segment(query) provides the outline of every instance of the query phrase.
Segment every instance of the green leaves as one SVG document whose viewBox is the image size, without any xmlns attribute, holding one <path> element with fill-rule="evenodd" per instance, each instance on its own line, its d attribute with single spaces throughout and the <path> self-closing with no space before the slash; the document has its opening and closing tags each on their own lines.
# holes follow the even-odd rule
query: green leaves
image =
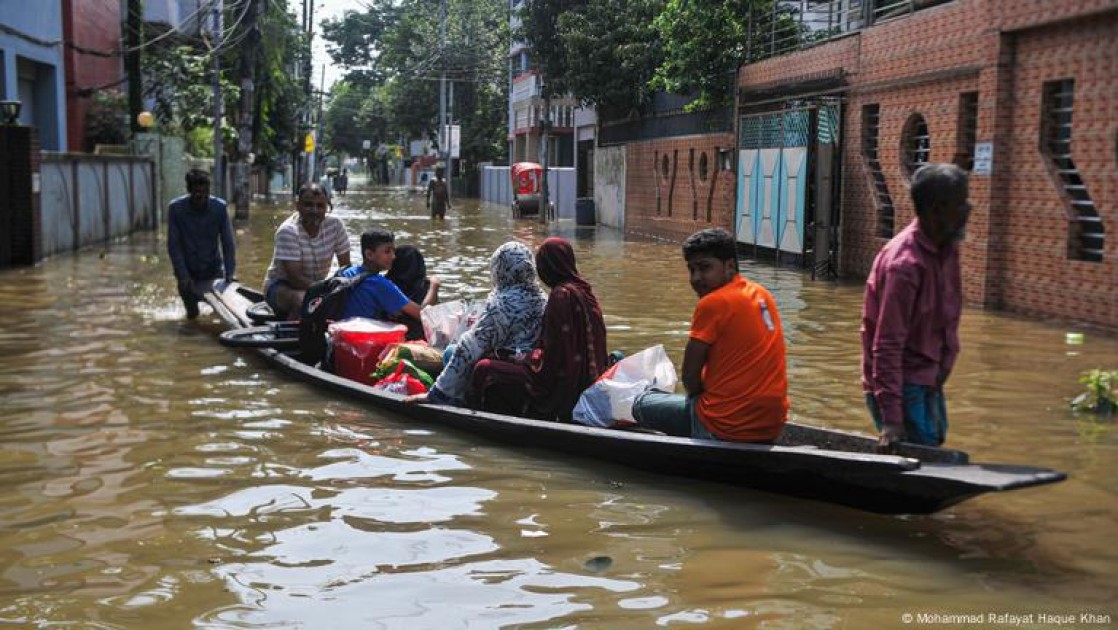
<svg viewBox="0 0 1118 630">
<path fill-rule="evenodd" d="M 688 109 L 703 109 L 725 106 L 732 102 L 737 68 L 745 62 L 796 48 L 801 38 L 796 6 L 772 0 L 530 0 L 521 6 L 521 28 L 513 35 L 531 47 L 530 55 L 552 94 L 569 93 L 604 110 L 607 117 L 643 107 L 655 90 L 697 97 Z"/>
<path fill-rule="evenodd" d="M 663 40 L 653 21 L 665 5 L 665 0 L 629 0 L 621 2 L 610 0 L 591 0 L 580 10 L 566 12 L 558 17 L 558 31 L 564 42 L 566 75 L 562 83 L 577 97 L 602 109 L 604 113 L 621 112 L 644 105 L 651 97 L 650 80 L 663 58 Z"/>
<path fill-rule="evenodd" d="M 231 27 L 219 49 L 211 50 L 198 40 L 182 44 L 164 44 L 175 40 L 167 39 L 144 48 L 144 97 L 154 102 L 152 110 L 162 132 L 185 137 L 191 154 L 212 157 L 213 97 L 213 55 L 221 55 L 221 88 L 224 111 L 222 126 L 223 140 L 229 148 L 235 147 L 236 131 L 232 124 L 237 118 L 240 94 L 236 63 L 243 49 L 252 39 L 232 27 L 244 9 L 243 0 L 234 1 L 226 0 L 226 25 Z M 307 98 L 293 71 L 298 61 L 307 50 L 306 42 L 287 10 L 288 0 L 270 0 L 258 23 L 261 33 L 255 73 L 254 151 L 259 161 L 267 162 L 290 151 L 300 113 L 306 108 Z"/>
<path fill-rule="evenodd" d="M 507 99 L 508 3 L 501 0 L 448 0 L 445 46 L 440 37 L 440 3 L 427 0 L 369 0 L 363 12 L 347 11 L 342 18 L 325 23 L 324 33 L 332 59 L 348 70 L 344 85 L 336 85 L 327 108 L 325 143 L 333 150 L 360 155 L 361 139 L 395 144 L 399 139 L 435 137 L 438 124 L 439 79 L 444 70 L 455 95 L 450 108 L 454 123 L 461 125 L 462 156 L 468 164 L 502 158 L 506 152 Z"/>
<path fill-rule="evenodd" d="M 771 0 L 669 0 L 665 9 L 655 21 L 665 43 L 664 60 L 657 70 L 653 82 L 654 87 L 678 94 L 697 94 L 700 99 L 691 105 L 691 109 L 725 106 L 732 102 L 737 68 L 751 60 L 793 48 L 798 44 L 799 29 L 794 19 L 797 9 Z"/>
<path fill-rule="evenodd" d="M 1114 386 L 1118 381 L 1118 370 L 1093 369 L 1082 374 L 1078 381 L 1086 386 L 1086 390 L 1073 399 L 1071 405 L 1076 411 L 1089 412 L 1104 415 L 1114 414 L 1118 409 L 1118 394 L 1114 390 Z"/>
</svg>

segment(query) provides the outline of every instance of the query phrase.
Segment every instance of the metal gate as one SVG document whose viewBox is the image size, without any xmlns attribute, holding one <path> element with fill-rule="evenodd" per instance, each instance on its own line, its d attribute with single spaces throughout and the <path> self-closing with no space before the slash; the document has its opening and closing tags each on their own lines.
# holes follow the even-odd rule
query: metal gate
<svg viewBox="0 0 1118 630">
<path fill-rule="evenodd" d="M 825 276 L 834 275 L 837 244 L 836 168 L 839 151 L 840 105 L 838 99 L 829 98 L 809 103 L 799 101 L 787 103 L 782 110 L 744 115 L 740 117 L 738 177 L 735 223 L 736 239 L 743 244 L 774 253 L 777 260 L 790 259 L 798 261 Z"/>
</svg>

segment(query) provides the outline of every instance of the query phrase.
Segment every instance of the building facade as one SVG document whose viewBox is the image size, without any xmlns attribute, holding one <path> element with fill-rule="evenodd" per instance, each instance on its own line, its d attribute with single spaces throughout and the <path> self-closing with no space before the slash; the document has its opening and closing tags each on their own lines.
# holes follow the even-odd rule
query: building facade
<svg viewBox="0 0 1118 630">
<path fill-rule="evenodd" d="M 64 151 L 68 150 L 66 101 L 64 84 L 65 76 L 63 56 L 64 40 L 62 24 L 62 0 L 42 0 L 34 2 L 4 2 L 4 13 L 0 17 L 0 94 L 4 100 L 16 100 L 22 103 L 19 123 L 36 129 L 40 145 L 43 150 Z"/>
<path fill-rule="evenodd" d="M 1118 44 L 1118 0 L 989 0 L 917 1 L 879 0 L 865 3 L 828 2 L 831 16 L 852 15 L 829 42 L 743 66 L 738 73 L 739 183 L 751 124 L 760 114 L 787 121 L 791 110 L 823 102 L 841 110 L 833 212 L 838 269 L 846 275 L 865 276 L 879 248 L 915 217 L 908 190 L 912 172 L 925 162 L 954 162 L 969 170 L 972 213 L 962 254 L 967 302 L 1026 314 L 1078 320 L 1118 330 Z M 749 191 L 739 188 L 735 225 L 741 225 Z M 797 145 L 784 133 L 779 146 Z M 858 3 L 857 15 L 842 10 Z"/>
<path fill-rule="evenodd" d="M 122 3 L 118 0 L 62 0 L 63 35 L 66 45 L 64 51 L 67 127 L 67 143 L 71 151 L 91 151 L 95 148 L 87 142 L 85 121 L 95 96 L 104 91 L 121 92 L 124 78 L 121 51 Z"/>
<path fill-rule="evenodd" d="M 546 161 L 550 167 L 573 167 L 575 163 L 575 113 L 578 106 L 577 100 L 568 96 L 552 95 L 549 104 L 543 97 L 543 79 L 532 63 L 530 48 L 522 42 L 512 41 L 509 51 L 509 96 L 508 129 L 509 157 L 510 163 L 525 161 L 542 163 L 546 160 L 542 150 L 543 127 L 547 124 L 549 137 Z M 510 0 L 510 29 L 515 32 L 520 23 L 518 15 L 524 4 L 524 0 Z"/>
</svg>

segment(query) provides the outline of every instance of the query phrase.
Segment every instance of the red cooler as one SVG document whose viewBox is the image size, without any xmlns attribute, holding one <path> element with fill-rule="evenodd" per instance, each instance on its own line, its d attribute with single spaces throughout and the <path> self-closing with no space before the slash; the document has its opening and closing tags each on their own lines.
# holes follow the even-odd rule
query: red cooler
<svg viewBox="0 0 1118 630">
<path fill-rule="evenodd" d="M 379 356 L 386 346 L 404 341 L 407 329 L 405 325 L 364 318 L 352 318 L 328 325 L 328 334 L 333 348 L 335 372 L 339 376 L 370 385 L 375 383 L 369 376 L 375 371 Z"/>
</svg>

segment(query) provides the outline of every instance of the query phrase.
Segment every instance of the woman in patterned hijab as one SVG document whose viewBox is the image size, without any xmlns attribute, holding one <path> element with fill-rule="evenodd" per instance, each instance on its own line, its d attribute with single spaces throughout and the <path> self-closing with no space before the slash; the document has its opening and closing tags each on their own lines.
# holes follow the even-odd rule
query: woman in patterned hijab
<svg viewBox="0 0 1118 630">
<path fill-rule="evenodd" d="M 464 404 L 471 374 L 477 362 L 486 357 L 505 358 L 528 352 L 535 346 L 539 336 L 546 297 L 536 282 L 536 270 L 532 252 L 526 245 L 518 242 L 506 242 L 494 252 L 490 260 L 490 271 L 494 288 L 486 300 L 484 310 L 477 322 L 461 337 L 446 365 L 425 399 L 433 403 L 459 405 Z M 411 401 L 422 402 L 424 398 L 418 397 Z"/>
<path fill-rule="evenodd" d="M 471 389 L 471 402 L 484 409 L 495 412 L 565 422 L 571 422 L 571 413 L 582 392 L 594 382 L 606 367 L 606 330 L 601 309 L 590 285 L 578 272 L 571 243 L 561 238 L 553 237 L 546 239 L 537 251 L 536 262 L 540 278 L 551 290 L 544 313 L 540 343 L 527 362 L 521 363 L 484 359 L 475 367 Z"/>
</svg>

